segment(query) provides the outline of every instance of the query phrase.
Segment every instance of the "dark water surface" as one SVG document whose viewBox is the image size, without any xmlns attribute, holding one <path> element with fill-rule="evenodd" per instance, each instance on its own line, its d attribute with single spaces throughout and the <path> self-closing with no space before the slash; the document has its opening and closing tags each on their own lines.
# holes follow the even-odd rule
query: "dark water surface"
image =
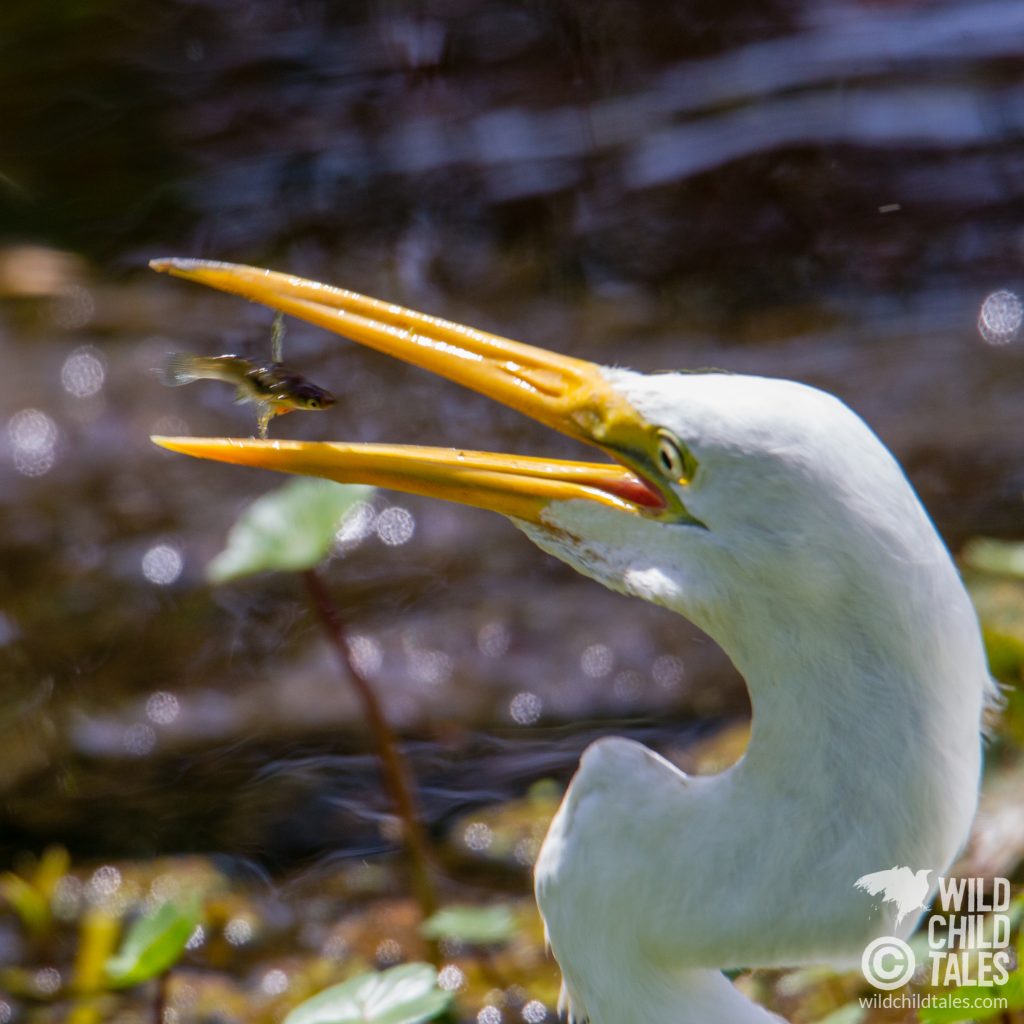
<svg viewBox="0 0 1024 1024">
<path fill-rule="evenodd" d="M 257 263 L 316 277 L 587 358 L 645 369 L 707 366 L 792 377 L 835 391 L 868 419 L 900 458 L 953 548 L 975 535 L 1021 536 L 1024 479 L 1024 341 L 1018 335 L 1024 279 L 1024 8 L 1015 0 L 629 3 L 389 3 L 9 0 L 0 7 L 0 804 L 0 857 L 59 838 L 88 855 L 210 848 L 276 862 L 330 848 L 370 849 L 382 804 L 354 700 L 339 680 L 293 580 L 266 578 L 212 590 L 202 576 L 240 507 L 276 482 L 258 473 L 200 464 L 153 449 L 149 433 L 251 434 L 253 416 L 216 384 L 164 389 L 152 372 L 172 349 L 263 355 L 271 321 L 266 311 L 146 272 L 146 259 L 171 253 Z M 329 579 L 394 720 L 411 738 L 432 821 L 569 771 L 587 737 L 628 730 L 662 745 L 709 716 L 744 713 L 743 686 L 714 646 L 673 615 L 603 591 L 537 551 L 506 522 L 480 512 L 382 493 L 364 530 L 330 565 Z M 507 410 L 298 323 L 288 332 L 288 358 L 341 397 L 333 411 L 275 422 L 274 436 L 404 441 L 571 456 L 577 449 Z"/>
</svg>

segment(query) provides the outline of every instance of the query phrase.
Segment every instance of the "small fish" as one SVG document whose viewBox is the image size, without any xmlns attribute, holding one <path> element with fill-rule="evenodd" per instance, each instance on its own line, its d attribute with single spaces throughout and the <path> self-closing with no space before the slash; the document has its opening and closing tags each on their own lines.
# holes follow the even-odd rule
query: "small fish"
<svg viewBox="0 0 1024 1024">
<path fill-rule="evenodd" d="M 331 393 L 277 362 L 259 365 L 236 355 L 227 354 L 213 357 L 197 356 L 186 353 L 175 353 L 170 356 L 165 368 L 164 381 L 171 386 L 179 386 L 201 379 L 219 380 L 234 385 L 236 389 L 236 403 L 255 402 L 260 410 L 260 437 L 267 437 L 267 427 L 271 418 L 298 410 L 323 410 L 333 405 L 336 399 Z"/>
</svg>

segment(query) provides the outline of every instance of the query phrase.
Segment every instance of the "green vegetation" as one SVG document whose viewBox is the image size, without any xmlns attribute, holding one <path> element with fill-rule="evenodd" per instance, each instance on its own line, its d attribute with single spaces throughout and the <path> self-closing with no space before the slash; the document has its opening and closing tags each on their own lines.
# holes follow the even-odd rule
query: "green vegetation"
<svg viewBox="0 0 1024 1024">
<path fill-rule="evenodd" d="M 453 939 L 468 945 L 501 945 L 511 940 L 518 931 L 516 919 L 510 907 L 505 904 L 496 904 L 489 906 L 449 905 L 440 910 L 422 925 L 421 932 L 425 937 L 432 939 Z"/>
<path fill-rule="evenodd" d="M 201 919 L 199 900 L 194 899 L 183 905 L 169 901 L 163 904 L 153 913 L 136 919 L 129 928 L 116 955 L 107 960 L 105 968 L 106 979 L 111 988 L 122 988 L 142 983 L 163 974 L 174 966 L 180 958 Z"/>
<path fill-rule="evenodd" d="M 435 1019 L 451 1003 L 451 994 L 438 988 L 436 969 L 427 964 L 409 963 L 381 972 L 366 973 L 322 991 L 293 1010 L 285 1019 L 285 1024 L 416 1024 Z"/>
<path fill-rule="evenodd" d="M 241 515 L 230 530 L 225 548 L 208 566 L 208 578 L 215 583 L 223 583 L 264 571 L 298 572 L 313 569 L 323 561 L 334 545 L 337 532 L 346 515 L 359 503 L 369 501 L 375 492 L 374 488 L 361 485 L 344 485 L 313 478 L 299 478 L 288 482 L 254 501 Z"/>
</svg>

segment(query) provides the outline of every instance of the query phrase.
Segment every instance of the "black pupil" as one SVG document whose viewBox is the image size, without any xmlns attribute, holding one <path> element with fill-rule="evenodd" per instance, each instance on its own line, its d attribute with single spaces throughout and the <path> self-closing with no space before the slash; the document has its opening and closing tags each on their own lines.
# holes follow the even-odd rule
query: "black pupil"
<svg viewBox="0 0 1024 1024">
<path fill-rule="evenodd" d="M 661 456 L 663 467 L 670 472 L 674 466 L 673 452 L 671 452 L 667 444 L 662 445 L 661 452 Z"/>
</svg>

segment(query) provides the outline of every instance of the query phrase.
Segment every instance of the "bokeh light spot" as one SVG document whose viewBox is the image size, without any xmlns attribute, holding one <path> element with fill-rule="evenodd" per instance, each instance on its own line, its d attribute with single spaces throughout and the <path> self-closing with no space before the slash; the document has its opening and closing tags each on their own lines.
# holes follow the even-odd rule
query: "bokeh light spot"
<svg viewBox="0 0 1024 1024">
<path fill-rule="evenodd" d="M 375 953 L 375 958 L 378 964 L 385 967 L 394 965 L 400 962 L 403 957 L 403 952 L 399 943 L 394 938 L 388 938 L 381 941 L 376 948 Z"/>
<path fill-rule="evenodd" d="M 104 865 L 95 870 L 90 879 L 87 888 L 88 895 L 91 901 L 104 900 L 111 898 L 118 892 L 122 884 L 122 874 L 114 865 Z"/>
<path fill-rule="evenodd" d="M 541 844 L 540 839 L 532 837 L 526 837 L 519 840 L 515 845 L 513 849 L 513 856 L 516 862 L 524 867 L 529 868 L 533 866 L 539 853 Z"/>
<path fill-rule="evenodd" d="M 243 946 L 252 941 L 254 930 L 251 921 L 244 917 L 233 917 L 224 925 L 224 937 L 230 945 L 238 947 Z"/>
<path fill-rule="evenodd" d="M 61 975 L 59 971 L 52 967 L 48 967 L 37 970 L 33 977 L 34 986 L 38 992 L 44 995 L 52 995 L 57 992 L 61 984 Z"/>
<path fill-rule="evenodd" d="M 478 1024 L 501 1024 L 503 1018 L 500 1009 L 493 1005 L 486 1005 L 478 1013 L 476 1019 Z"/>
<path fill-rule="evenodd" d="M 143 723 L 135 723 L 126 729 L 122 738 L 122 743 L 125 751 L 130 755 L 139 757 L 149 755 L 156 745 L 156 733 L 150 725 Z"/>
<path fill-rule="evenodd" d="M 175 546 L 168 544 L 158 544 L 147 550 L 142 559 L 142 572 L 146 579 L 155 584 L 164 586 L 169 585 L 177 580 L 183 570 L 183 559 L 181 553 Z"/>
<path fill-rule="evenodd" d="M 288 990 L 290 984 L 288 976 L 283 970 L 277 969 L 271 969 L 264 974 L 260 984 L 261 989 L 265 994 L 273 996 L 281 995 Z"/>
<path fill-rule="evenodd" d="M 616 675 L 613 684 L 613 692 L 616 698 L 625 702 L 636 700 L 641 693 L 642 683 L 639 673 L 631 669 L 620 672 Z"/>
<path fill-rule="evenodd" d="M 56 450 L 59 434 L 56 424 L 50 416 L 38 409 L 28 408 L 15 413 L 8 422 L 8 434 L 16 470 L 23 475 L 34 477 L 43 475 L 52 469 L 56 461 Z"/>
<path fill-rule="evenodd" d="M 168 692 L 158 691 L 151 694 L 146 703 L 146 716 L 151 722 L 161 725 L 168 725 L 177 719 L 180 713 L 180 704 L 176 696 Z"/>
<path fill-rule="evenodd" d="M 1024 305 L 1016 294 L 1008 290 L 998 290 L 988 295 L 982 304 L 978 320 L 978 330 L 984 340 L 992 345 L 1006 345 L 1016 338 L 1024 321 Z"/>
<path fill-rule="evenodd" d="M 51 902 L 54 915 L 61 921 L 73 921 L 80 912 L 85 889 L 83 882 L 77 876 L 68 874 L 62 877 L 58 883 Z"/>
<path fill-rule="evenodd" d="M 411 512 L 404 508 L 397 506 L 392 506 L 385 509 L 378 515 L 376 523 L 376 532 L 381 541 L 388 546 L 399 546 L 408 542 L 413 536 L 415 529 L 415 519 Z"/>
<path fill-rule="evenodd" d="M 65 391 L 77 398 L 86 398 L 96 395 L 104 385 L 106 373 L 104 360 L 98 350 L 90 346 L 84 346 L 74 350 L 64 362 L 61 371 L 61 383 Z"/>
<path fill-rule="evenodd" d="M 656 685 L 660 688 L 666 690 L 674 689 L 683 681 L 685 674 L 684 665 L 681 659 L 672 655 L 664 655 L 656 658 L 651 668 L 651 675 Z"/>
<path fill-rule="evenodd" d="M 481 626 L 477 635 L 477 645 L 480 652 L 487 657 L 496 658 L 503 656 L 508 650 L 510 643 L 510 634 L 507 626 L 498 621 L 492 621 Z"/>
<path fill-rule="evenodd" d="M 363 675 L 369 678 L 374 677 L 380 670 L 383 660 L 381 645 L 374 638 L 361 634 L 353 634 L 348 639 L 348 645 L 349 655 L 356 669 Z"/>
<path fill-rule="evenodd" d="M 86 288 L 80 285 L 72 285 L 62 290 L 54 301 L 52 309 L 52 316 L 55 323 L 61 327 L 71 330 L 80 329 L 91 321 L 95 313 L 95 302 L 91 292 Z"/>
<path fill-rule="evenodd" d="M 541 716 L 543 705 L 542 697 L 526 690 L 515 695 L 510 702 L 509 713 L 514 722 L 521 725 L 530 725 L 536 723 Z"/>
<path fill-rule="evenodd" d="M 453 667 L 453 659 L 447 654 L 441 651 L 421 649 L 414 649 L 409 652 L 410 674 L 417 683 L 429 686 L 438 686 L 448 681 L 452 675 Z"/>
<path fill-rule="evenodd" d="M 582 653 L 580 660 L 580 665 L 584 674 L 591 678 L 603 678 L 611 673 L 614 663 L 613 651 L 606 645 L 601 643 L 588 646 Z"/>
<path fill-rule="evenodd" d="M 365 502 L 358 502 L 346 511 L 335 534 L 335 545 L 342 552 L 353 549 L 374 533 L 377 518 L 376 513 L 372 506 Z"/>
<path fill-rule="evenodd" d="M 463 835 L 463 841 L 468 848 L 478 852 L 486 850 L 491 846 L 494 838 L 491 828 L 483 822 L 473 822 L 466 826 Z"/>
<path fill-rule="evenodd" d="M 439 971 L 437 984 L 442 990 L 452 992 L 458 991 L 464 988 L 466 984 L 466 978 L 464 973 L 457 965 L 451 964 L 447 964 Z"/>
</svg>

